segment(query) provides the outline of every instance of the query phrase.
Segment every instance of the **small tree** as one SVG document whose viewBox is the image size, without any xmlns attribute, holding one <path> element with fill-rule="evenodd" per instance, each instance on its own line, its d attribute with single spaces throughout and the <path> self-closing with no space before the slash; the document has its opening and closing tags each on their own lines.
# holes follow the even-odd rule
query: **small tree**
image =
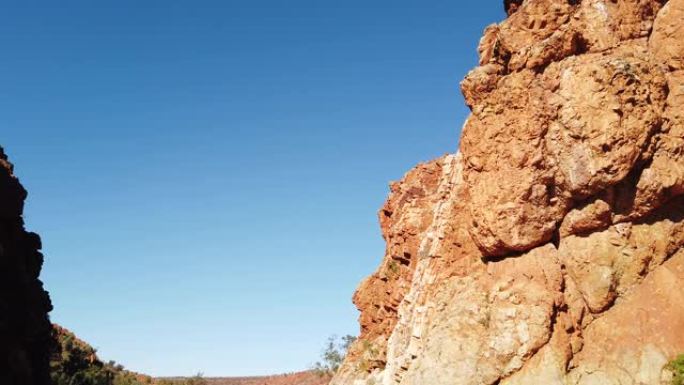
<svg viewBox="0 0 684 385">
<path fill-rule="evenodd" d="M 321 375 L 331 375 L 337 372 L 342 364 L 347 353 L 351 345 L 356 339 L 354 336 L 348 335 L 339 338 L 333 335 L 328 340 L 321 356 L 322 361 L 316 362 L 312 369 Z"/>
<path fill-rule="evenodd" d="M 193 377 L 186 380 L 186 384 L 189 385 L 206 385 L 207 383 L 205 379 L 203 377 L 203 373 L 199 372 Z"/>
</svg>

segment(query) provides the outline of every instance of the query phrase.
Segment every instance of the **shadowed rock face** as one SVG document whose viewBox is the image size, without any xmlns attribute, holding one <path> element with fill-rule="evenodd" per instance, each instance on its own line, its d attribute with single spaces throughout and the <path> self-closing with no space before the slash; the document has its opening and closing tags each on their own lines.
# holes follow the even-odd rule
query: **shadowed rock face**
<svg viewBox="0 0 684 385">
<path fill-rule="evenodd" d="M 49 385 L 49 350 L 51 327 L 47 314 L 52 308 L 48 294 L 39 279 L 43 258 L 39 251 L 41 247 L 40 237 L 36 234 L 25 231 L 22 217 L 24 201 L 27 193 L 13 174 L 13 167 L 8 161 L 4 151 L 0 147 L 0 385 Z"/>
<path fill-rule="evenodd" d="M 508 15 L 510 15 L 517 11 L 517 10 L 520 6 L 522 4 L 523 0 L 504 0 L 504 7 Z"/>
<path fill-rule="evenodd" d="M 413 168 L 400 182 L 392 183 L 390 196 L 378 215 L 387 245 L 385 258 L 378 270 L 361 284 L 353 298 L 360 311 L 361 334 L 332 385 L 426 385 L 537 384 L 560 385 L 618 384 L 659 384 L 667 379 L 666 363 L 684 350 L 684 196 L 684 0 L 527 0 L 504 2 L 509 18 L 486 29 L 479 45 L 480 64 L 462 82 L 462 91 L 472 113 L 464 125 L 459 152 Z"/>
</svg>

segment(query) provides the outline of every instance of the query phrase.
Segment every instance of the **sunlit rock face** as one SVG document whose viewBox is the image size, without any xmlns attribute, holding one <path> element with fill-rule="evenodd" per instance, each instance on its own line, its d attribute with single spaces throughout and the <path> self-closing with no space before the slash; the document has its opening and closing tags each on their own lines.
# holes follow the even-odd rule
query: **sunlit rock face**
<svg viewBox="0 0 684 385">
<path fill-rule="evenodd" d="M 4 151 L 0 147 L 0 385 L 49 385 L 49 350 L 51 327 L 47 314 L 52 308 L 49 297 L 39 278 L 44 256 L 39 252 L 42 242 L 37 234 L 25 231 L 22 217 L 24 201 L 28 194 L 13 174 L 13 167 L 8 161 Z"/>
<path fill-rule="evenodd" d="M 400 181 L 392 184 L 390 196 L 378 215 L 387 247 L 381 267 L 358 287 L 353 299 L 360 311 L 361 334 L 332 385 L 442 385 L 535 384 L 561 385 L 668 384 L 667 363 L 684 350 L 684 127 L 684 0 L 528 0 L 504 2 L 509 18 L 486 29 L 479 48 L 480 64 L 462 80 L 462 92 L 472 112 L 464 126 L 458 152 L 415 167 Z"/>
</svg>

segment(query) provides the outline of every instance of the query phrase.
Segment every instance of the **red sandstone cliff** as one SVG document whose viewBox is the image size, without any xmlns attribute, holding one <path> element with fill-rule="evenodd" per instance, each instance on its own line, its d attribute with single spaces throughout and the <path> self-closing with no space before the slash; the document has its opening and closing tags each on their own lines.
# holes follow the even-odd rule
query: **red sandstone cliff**
<svg viewBox="0 0 684 385">
<path fill-rule="evenodd" d="M 27 193 L 13 174 L 13 168 L 4 152 L 0 147 L 0 385 L 46 385 L 50 384 L 48 369 L 51 326 L 47 314 L 52 308 L 48 295 L 39 279 L 43 258 L 40 252 L 41 242 L 38 234 L 25 232 L 22 216 L 24 203 Z"/>
<path fill-rule="evenodd" d="M 666 384 L 668 375 L 666 363 L 684 350 L 684 143 L 684 0 L 528 0 L 504 2 L 509 16 L 504 22 L 487 28 L 479 45 L 480 63 L 462 82 L 462 91 L 472 112 L 464 126 L 459 152 L 418 166 L 391 187 L 390 197 L 378 215 L 388 248 L 380 268 L 360 285 L 353 298 L 360 311 L 361 335 L 332 385 L 579 384 Z"/>
</svg>

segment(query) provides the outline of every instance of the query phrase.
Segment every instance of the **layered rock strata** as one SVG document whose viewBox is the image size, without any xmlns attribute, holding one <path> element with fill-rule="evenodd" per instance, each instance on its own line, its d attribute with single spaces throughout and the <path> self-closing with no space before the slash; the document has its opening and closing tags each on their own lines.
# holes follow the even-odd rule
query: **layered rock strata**
<svg viewBox="0 0 684 385">
<path fill-rule="evenodd" d="M 684 128 L 684 0 L 506 0 L 507 20 L 487 28 L 479 46 L 480 64 L 462 81 L 462 92 L 472 112 L 463 128 L 459 152 L 416 167 L 391 186 L 391 194 L 378 215 L 387 247 L 382 265 L 358 287 L 353 300 L 360 310 L 361 335 L 331 384 L 342 385 L 640 384 L 668 384 L 667 362 L 684 351 Z"/>
<path fill-rule="evenodd" d="M 8 161 L 4 151 L 0 147 L 0 385 L 50 385 L 49 363 L 51 332 L 52 328 L 48 318 L 48 313 L 52 308 L 49 297 L 39 277 L 43 262 L 43 256 L 40 252 L 41 242 L 39 235 L 25 231 L 22 217 L 24 201 L 27 195 L 26 191 L 13 174 L 13 167 Z"/>
</svg>

